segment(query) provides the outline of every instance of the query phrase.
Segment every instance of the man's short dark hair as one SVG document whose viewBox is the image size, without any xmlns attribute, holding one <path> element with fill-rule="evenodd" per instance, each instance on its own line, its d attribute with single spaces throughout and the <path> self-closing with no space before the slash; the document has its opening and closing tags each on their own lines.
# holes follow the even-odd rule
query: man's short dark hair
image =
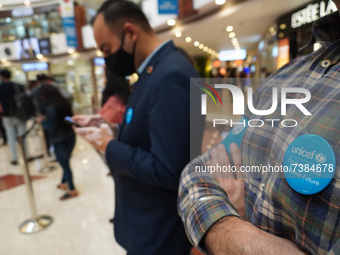
<svg viewBox="0 0 340 255">
<path fill-rule="evenodd" d="M 42 74 L 37 74 L 37 75 L 36 78 L 37 76 L 37 81 L 41 82 L 46 80 L 47 77 L 46 74 L 40 73 Z"/>
<path fill-rule="evenodd" d="M 120 30 L 122 29 L 124 23 L 129 22 L 139 25 L 145 32 L 151 32 L 152 29 L 145 15 L 139 6 L 132 2 L 123 0 L 106 0 L 98 10 L 97 15 L 103 13 L 106 24 L 117 33 L 117 27 Z M 121 31 L 118 31 L 119 34 Z"/>
<path fill-rule="evenodd" d="M 6 69 L 4 69 L 0 71 L 0 75 L 7 79 L 10 79 L 11 77 L 11 72 L 8 70 Z"/>
</svg>

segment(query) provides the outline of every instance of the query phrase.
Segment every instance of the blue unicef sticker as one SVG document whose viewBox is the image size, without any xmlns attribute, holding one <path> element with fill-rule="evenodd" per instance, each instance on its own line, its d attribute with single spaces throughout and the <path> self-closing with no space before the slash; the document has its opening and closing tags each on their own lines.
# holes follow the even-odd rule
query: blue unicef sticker
<svg viewBox="0 0 340 255">
<path fill-rule="evenodd" d="M 243 116 L 242 116 L 240 120 L 237 122 L 240 124 L 236 124 L 231 130 L 228 135 L 221 143 L 225 146 L 227 151 L 229 154 L 231 153 L 229 148 L 231 143 L 236 143 L 240 149 L 241 147 L 242 139 L 244 134 L 246 130 L 247 124 L 249 120 L 247 117 Z M 245 124 L 243 126 L 241 123 L 241 122 Z"/>
<path fill-rule="evenodd" d="M 334 175 L 336 168 L 336 160 L 334 152 L 330 144 L 325 139 L 320 136 L 312 134 L 307 134 L 298 137 L 289 145 L 285 153 L 283 161 L 284 170 L 285 177 L 289 185 L 296 191 L 302 194 L 309 195 L 318 193 L 328 186 Z"/>
<path fill-rule="evenodd" d="M 131 108 L 129 108 L 126 113 L 126 123 L 129 124 L 130 124 L 133 118 L 133 109 Z"/>
</svg>

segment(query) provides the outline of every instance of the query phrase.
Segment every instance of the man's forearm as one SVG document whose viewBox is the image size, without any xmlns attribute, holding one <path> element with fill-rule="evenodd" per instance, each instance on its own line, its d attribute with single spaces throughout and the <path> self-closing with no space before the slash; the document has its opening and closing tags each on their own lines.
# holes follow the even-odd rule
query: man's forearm
<svg viewBox="0 0 340 255">
<path fill-rule="evenodd" d="M 231 216 L 223 218 L 218 222 L 212 226 L 206 234 L 203 240 L 203 246 L 208 254 L 220 255 L 221 254 L 228 254 L 239 255 L 244 254 L 251 255 L 260 254 L 264 255 L 281 254 L 293 254 L 299 255 L 308 254 L 301 250 L 292 242 L 288 240 L 271 234 L 261 230 L 249 223 L 239 218 Z"/>
</svg>

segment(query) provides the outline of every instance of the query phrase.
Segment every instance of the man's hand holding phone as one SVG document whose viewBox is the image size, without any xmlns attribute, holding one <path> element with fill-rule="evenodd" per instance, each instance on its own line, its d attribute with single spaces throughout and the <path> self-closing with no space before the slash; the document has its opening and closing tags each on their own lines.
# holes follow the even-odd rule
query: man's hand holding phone
<svg viewBox="0 0 340 255">
<path fill-rule="evenodd" d="M 75 128 L 75 132 L 86 140 L 99 152 L 103 154 L 105 154 L 106 148 L 108 144 L 114 137 L 113 133 L 109 125 L 105 123 L 106 124 L 101 124 L 100 128 L 96 127 L 81 127 Z"/>
<path fill-rule="evenodd" d="M 64 121 L 67 123 L 76 127 L 82 127 L 84 126 L 74 120 L 69 116 L 68 116 L 64 118 Z"/>
<path fill-rule="evenodd" d="M 115 138 L 115 134 L 117 134 L 118 128 L 116 124 L 112 125 L 108 124 L 100 115 L 96 114 L 97 115 L 76 115 L 72 117 L 65 117 L 65 121 L 74 126 L 75 132 L 86 140 L 92 145 L 93 145 L 96 150 L 103 154 L 105 154 L 106 147 L 111 140 Z"/>
<path fill-rule="evenodd" d="M 72 117 L 73 121 L 77 122 L 78 123 L 83 127 L 97 127 L 99 128 L 102 123 L 106 123 L 105 119 L 103 119 L 101 115 L 97 114 L 93 114 L 91 115 L 76 115 Z"/>
</svg>

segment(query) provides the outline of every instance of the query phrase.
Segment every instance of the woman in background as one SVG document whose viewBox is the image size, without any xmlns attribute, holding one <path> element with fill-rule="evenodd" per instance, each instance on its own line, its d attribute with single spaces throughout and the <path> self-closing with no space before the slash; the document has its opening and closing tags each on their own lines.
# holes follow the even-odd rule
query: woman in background
<svg viewBox="0 0 340 255">
<path fill-rule="evenodd" d="M 130 94 L 130 89 L 128 81 L 123 77 L 116 76 L 106 69 L 105 74 L 105 87 L 102 93 L 102 107 L 98 113 L 109 123 L 113 124 L 114 123 L 121 124 L 124 116 L 126 107 L 125 106 L 127 102 L 128 98 Z"/>
<path fill-rule="evenodd" d="M 1 104 L 0 105 L 0 130 L 3 140 L 3 144 L 1 145 L 6 145 L 7 143 L 7 137 L 5 129 L 3 125 L 2 119 L 2 115 L 3 111 Z"/>
<path fill-rule="evenodd" d="M 43 101 L 46 107 L 45 115 L 42 120 L 42 124 L 47 131 L 47 133 L 50 143 L 54 145 L 55 155 L 63 170 L 63 176 L 60 184 L 57 185 L 57 188 L 67 191 L 60 199 L 63 200 L 77 196 L 78 193 L 74 186 L 72 172 L 70 166 L 70 158 L 75 145 L 76 140 L 74 131 L 71 125 L 67 124 L 63 119 L 67 116 L 72 116 L 73 114 L 71 106 L 67 100 L 63 97 L 58 89 L 51 85 L 47 84 L 39 88 L 39 95 Z"/>
</svg>

